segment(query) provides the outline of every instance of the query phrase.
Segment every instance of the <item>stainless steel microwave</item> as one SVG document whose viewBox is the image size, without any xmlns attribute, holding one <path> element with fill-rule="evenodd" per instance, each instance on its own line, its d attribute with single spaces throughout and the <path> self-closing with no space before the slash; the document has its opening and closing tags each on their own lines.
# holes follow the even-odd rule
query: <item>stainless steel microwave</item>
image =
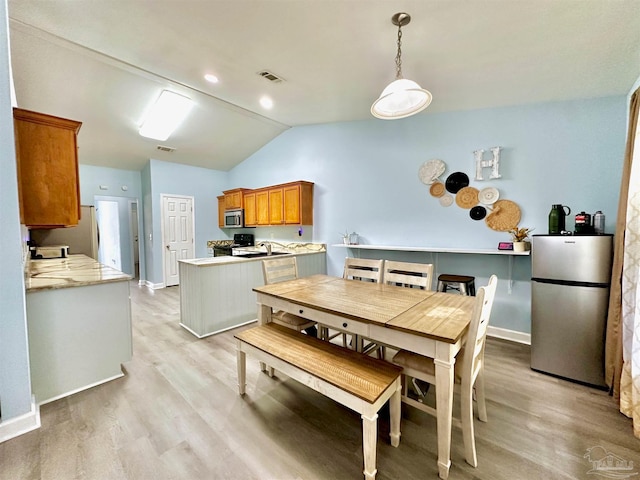
<svg viewBox="0 0 640 480">
<path fill-rule="evenodd" d="M 240 228 L 244 227 L 244 212 L 241 208 L 236 210 L 229 210 L 225 211 L 224 218 L 224 224 L 225 228 Z"/>
</svg>

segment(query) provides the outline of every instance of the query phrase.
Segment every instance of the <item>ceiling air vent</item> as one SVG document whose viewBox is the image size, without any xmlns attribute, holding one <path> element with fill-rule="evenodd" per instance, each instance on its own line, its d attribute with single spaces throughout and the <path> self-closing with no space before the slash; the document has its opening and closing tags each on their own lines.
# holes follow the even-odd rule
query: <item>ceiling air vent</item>
<svg viewBox="0 0 640 480">
<path fill-rule="evenodd" d="M 174 152 L 176 149 L 172 147 L 160 145 L 158 145 L 157 148 L 157 150 L 170 153 Z"/>
<path fill-rule="evenodd" d="M 274 83 L 279 83 L 283 81 L 284 80 L 280 77 L 271 72 L 265 70 L 263 71 L 258 72 L 259 75 L 268 80 Z"/>
</svg>

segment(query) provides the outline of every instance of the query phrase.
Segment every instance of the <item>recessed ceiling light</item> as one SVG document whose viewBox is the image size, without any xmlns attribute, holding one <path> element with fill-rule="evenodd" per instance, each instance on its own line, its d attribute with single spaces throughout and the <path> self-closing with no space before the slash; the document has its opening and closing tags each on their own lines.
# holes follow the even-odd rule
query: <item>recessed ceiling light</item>
<svg viewBox="0 0 640 480">
<path fill-rule="evenodd" d="M 273 106 L 273 101 L 270 97 L 266 96 L 264 96 L 260 99 L 260 103 L 263 108 L 267 109 L 271 109 Z"/>
<path fill-rule="evenodd" d="M 218 83 L 219 81 L 218 77 L 212 74 L 207 74 L 203 76 L 208 82 L 213 83 Z"/>
</svg>

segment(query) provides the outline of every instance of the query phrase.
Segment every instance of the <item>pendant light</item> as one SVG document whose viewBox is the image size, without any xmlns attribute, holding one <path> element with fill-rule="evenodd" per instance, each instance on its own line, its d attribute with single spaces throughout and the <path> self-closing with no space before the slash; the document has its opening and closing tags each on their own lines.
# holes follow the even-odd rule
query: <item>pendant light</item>
<svg viewBox="0 0 640 480">
<path fill-rule="evenodd" d="M 398 119 L 407 117 L 415 114 L 425 109 L 432 102 L 432 94 L 427 90 L 421 88 L 416 82 L 403 78 L 402 73 L 401 48 L 401 43 L 402 33 L 401 28 L 409 23 L 411 19 L 410 15 L 406 13 L 396 13 L 391 20 L 394 25 L 398 26 L 396 65 L 396 80 L 390 83 L 382 92 L 380 96 L 373 104 L 371 108 L 372 115 L 381 119 Z"/>
</svg>

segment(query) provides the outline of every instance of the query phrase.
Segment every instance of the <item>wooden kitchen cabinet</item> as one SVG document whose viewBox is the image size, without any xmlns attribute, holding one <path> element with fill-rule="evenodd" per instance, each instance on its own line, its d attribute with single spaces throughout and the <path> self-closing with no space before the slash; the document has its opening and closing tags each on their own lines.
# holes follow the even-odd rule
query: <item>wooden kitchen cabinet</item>
<svg viewBox="0 0 640 480">
<path fill-rule="evenodd" d="M 222 228 L 224 227 L 225 213 L 226 208 L 225 203 L 225 197 L 226 196 L 222 195 L 217 197 L 218 207 L 218 225 L 221 229 Z"/>
<path fill-rule="evenodd" d="M 245 226 L 252 227 L 258 226 L 297 225 L 313 225 L 313 183 L 304 181 L 298 181 L 285 184 L 275 185 L 254 190 L 244 189 L 229 190 L 224 192 L 224 197 L 218 197 L 220 211 L 220 198 L 224 198 L 224 209 L 244 208 L 244 220 Z M 238 200 L 237 194 L 241 194 L 242 200 Z"/>
<path fill-rule="evenodd" d="M 223 192 L 225 199 L 225 209 L 228 210 L 240 209 L 244 208 L 243 197 L 245 192 L 249 192 L 249 189 L 240 188 L 226 191 Z"/>
<path fill-rule="evenodd" d="M 78 163 L 77 135 L 82 123 L 45 114 L 13 108 L 16 151 L 16 161 L 21 223 L 29 227 L 51 228 L 77 225 L 80 217 L 80 197 Z"/>
<path fill-rule="evenodd" d="M 256 225 L 265 226 L 270 224 L 269 213 L 269 190 L 262 190 L 256 191 Z"/>
<path fill-rule="evenodd" d="M 256 195 L 255 191 L 250 193 L 245 193 L 243 203 L 244 201 L 244 220 L 245 226 L 256 226 L 257 222 L 256 209 Z"/>
<path fill-rule="evenodd" d="M 270 188 L 269 191 L 269 225 L 280 225 L 284 223 L 284 218 L 283 213 L 284 207 L 284 203 L 283 188 Z"/>
</svg>

